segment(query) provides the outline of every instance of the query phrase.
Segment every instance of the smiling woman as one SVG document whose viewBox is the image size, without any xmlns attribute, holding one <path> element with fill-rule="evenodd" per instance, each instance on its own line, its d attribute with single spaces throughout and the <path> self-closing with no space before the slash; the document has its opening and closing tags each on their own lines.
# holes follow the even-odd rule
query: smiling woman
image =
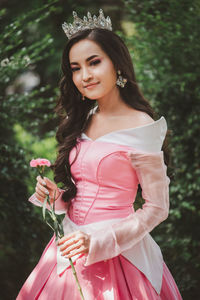
<svg viewBox="0 0 200 300">
<path fill-rule="evenodd" d="M 99 100 L 104 98 L 104 101 L 108 101 L 106 99 L 112 98 L 112 93 L 119 94 L 119 91 L 116 85 L 117 75 L 112 61 L 100 47 L 93 41 L 85 39 L 80 41 L 74 45 L 72 47 L 69 54 L 70 63 L 73 74 L 72 78 L 75 85 L 82 95 L 92 100 Z"/>
<path fill-rule="evenodd" d="M 153 229 L 167 218 L 169 210 L 169 186 L 170 180 L 167 174 L 167 154 L 166 145 L 167 123 L 163 116 L 155 122 L 152 108 L 141 92 L 137 84 L 130 55 L 122 39 L 112 32 L 110 19 L 105 17 L 101 10 L 98 18 L 89 16 L 82 21 L 74 12 L 75 21 L 72 26 L 64 25 L 64 30 L 69 39 L 63 53 L 62 63 L 63 77 L 60 83 L 60 95 L 56 109 L 62 119 L 57 132 L 58 154 L 54 167 L 56 183 L 63 183 L 63 189 L 58 189 L 57 185 L 48 179 L 37 178 L 37 192 L 28 199 L 35 205 L 42 205 L 48 191 L 55 190 L 58 195 L 55 205 L 57 214 L 66 213 L 63 223 L 64 236 L 56 245 L 54 236 L 47 246 L 38 264 L 26 281 L 16 300 L 36 299 L 43 300 L 55 299 L 60 300 L 80 300 L 80 295 L 75 284 L 72 271 L 67 258 L 73 258 L 85 299 L 90 300 L 180 300 L 181 296 L 172 276 L 163 260 L 161 250 L 149 234 Z M 142 194 L 145 204 L 135 212 L 133 207 L 139 184 L 142 190 Z"/>
</svg>

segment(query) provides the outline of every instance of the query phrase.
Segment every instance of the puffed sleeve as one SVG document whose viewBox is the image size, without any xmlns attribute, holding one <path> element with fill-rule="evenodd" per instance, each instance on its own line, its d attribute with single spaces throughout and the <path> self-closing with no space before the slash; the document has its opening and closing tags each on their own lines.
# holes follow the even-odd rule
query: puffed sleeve
<svg viewBox="0 0 200 300">
<path fill-rule="evenodd" d="M 127 217 L 115 223 L 94 232 L 90 236 L 90 243 L 89 252 L 86 258 L 85 266 L 90 265 L 94 263 L 112 258 L 121 254 L 125 251 L 130 249 L 144 238 L 146 234 L 150 232 L 159 224 L 167 218 L 169 210 L 169 186 L 170 180 L 166 172 L 167 168 L 164 162 L 163 153 L 160 149 L 162 145 L 161 145 L 156 149 L 160 151 L 148 152 L 133 149 L 128 154 L 130 162 L 136 173 L 137 177 L 142 189 L 142 196 L 145 201 L 143 207 Z"/>
<path fill-rule="evenodd" d="M 63 214 L 66 213 L 68 205 L 67 203 L 62 200 L 62 196 L 64 192 L 64 190 L 60 189 L 59 190 L 60 193 L 55 202 L 55 213 L 59 215 L 59 214 Z M 35 193 L 28 199 L 28 201 L 37 206 L 42 207 L 43 203 L 36 198 Z M 47 203 L 47 209 L 49 209 L 49 205 Z"/>
</svg>

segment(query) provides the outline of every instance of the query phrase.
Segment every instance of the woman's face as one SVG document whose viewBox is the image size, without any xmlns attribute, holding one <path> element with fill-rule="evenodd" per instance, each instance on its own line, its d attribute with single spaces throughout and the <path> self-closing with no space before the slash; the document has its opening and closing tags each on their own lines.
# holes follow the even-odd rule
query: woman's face
<svg viewBox="0 0 200 300">
<path fill-rule="evenodd" d="M 75 85 L 82 95 L 83 95 L 90 99 L 98 99 L 102 98 L 107 95 L 111 92 L 117 89 L 116 83 L 117 77 L 116 71 L 111 60 L 103 50 L 99 46 L 99 45 L 92 41 L 85 39 L 74 44 L 70 50 L 69 55 L 69 59 L 72 72 L 72 79 Z"/>
</svg>

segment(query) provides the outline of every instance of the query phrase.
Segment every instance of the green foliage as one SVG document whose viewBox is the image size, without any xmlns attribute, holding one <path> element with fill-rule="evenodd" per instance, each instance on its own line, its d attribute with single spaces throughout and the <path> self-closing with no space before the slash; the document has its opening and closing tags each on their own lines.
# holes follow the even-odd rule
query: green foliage
<svg viewBox="0 0 200 300">
<path fill-rule="evenodd" d="M 174 176 L 171 180 L 170 191 L 170 197 L 171 205 L 169 218 L 154 231 L 154 235 L 163 249 L 166 260 L 182 292 L 184 299 L 198 298 L 199 294 L 198 290 L 199 266 L 200 257 L 199 250 L 199 223 L 200 207 L 199 203 L 200 193 L 200 170 L 199 166 L 200 156 L 200 142 L 198 138 L 200 119 L 200 100 L 199 75 L 200 61 L 199 57 L 200 49 L 199 37 L 200 33 L 199 21 L 200 15 L 200 1 L 161 1 L 157 0 L 145 1 L 126 0 L 127 9 L 127 17 L 134 22 L 134 31 L 133 36 L 127 38 L 127 42 L 130 48 L 136 69 L 136 74 L 145 95 L 150 101 L 156 111 L 167 119 L 169 129 L 173 129 L 170 144 L 172 151 L 172 164 Z"/>
<path fill-rule="evenodd" d="M 57 93 L 50 91 L 50 86 L 47 85 L 31 92 L 22 93 L 16 82 L 20 75 L 34 69 L 37 63 L 53 54 L 52 39 L 51 35 L 47 34 L 39 39 L 34 40 L 30 33 L 37 29 L 34 23 L 39 24 L 45 18 L 49 17 L 50 11 L 46 9 L 50 5 L 50 0 L 48 5 L 43 5 L 41 8 L 33 10 L 16 18 L 14 22 L 10 23 L 4 27 L 4 31 L 0 35 L 1 46 L 0 49 L 1 64 L 0 73 L 0 89 L 2 92 L 0 98 L 0 117 L 1 121 L 0 136 L 0 217 L 1 221 L 0 244 L 1 297 L 6 300 L 15 298 L 19 289 L 26 277 L 38 260 L 38 257 L 50 236 L 46 227 L 40 220 L 37 209 L 33 210 L 27 201 L 29 194 L 26 186 L 31 182 L 27 179 L 32 177 L 29 170 L 29 161 L 36 149 L 36 145 L 33 141 L 34 137 L 27 136 L 26 143 L 32 147 L 26 148 L 19 140 L 20 131 L 19 126 L 38 132 L 38 127 L 41 128 L 41 134 L 44 127 L 48 124 L 55 123 L 55 117 L 52 112 L 53 104 L 53 96 Z M 0 15 L 3 20 L 7 17 L 7 9 L 0 10 Z M 11 94 L 7 91 L 9 87 L 15 87 Z M 51 94 L 48 103 L 45 99 L 50 92 Z M 34 187 L 35 181 L 30 184 Z M 47 139 L 45 147 L 49 142 Z M 49 136 L 54 134 L 50 132 Z"/>
<path fill-rule="evenodd" d="M 20 124 L 15 124 L 14 126 L 15 138 L 17 143 L 23 148 L 26 159 L 26 160 L 28 164 L 27 166 L 29 167 L 29 161 L 34 158 L 34 159 L 39 158 L 39 157 L 48 159 L 52 163 L 55 161 L 56 157 L 56 142 L 55 137 L 47 137 L 41 140 L 38 138 L 36 138 L 31 134 L 24 130 Z M 28 194 L 30 195 L 34 192 L 35 180 L 38 174 L 37 175 L 37 170 L 33 168 L 31 168 L 29 174 L 30 175 L 26 177 L 25 182 L 28 189 Z M 50 169 L 46 169 L 45 172 L 45 176 L 53 180 L 53 173 Z"/>
</svg>

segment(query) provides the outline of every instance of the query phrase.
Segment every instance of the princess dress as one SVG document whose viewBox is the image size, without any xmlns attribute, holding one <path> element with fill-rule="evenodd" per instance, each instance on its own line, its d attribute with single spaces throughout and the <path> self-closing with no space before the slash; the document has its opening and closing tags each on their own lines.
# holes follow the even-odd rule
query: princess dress
<svg viewBox="0 0 200 300">
<path fill-rule="evenodd" d="M 68 212 L 65 204 L 62 200 L 62 191 L 56 203 L 56 214 L 66 213 L 63 223 L 65 235 L 78 229 L 90 235 L 90 246 L 88 255 L 76 255 L 73 259 L 80 283 L 86 300 L 175 300 L 182 299 L 174 280 L 163 260 L 161 252 L 159 247 L 152 238 L 149 233 L 152 229 L 167 218 L 169 207 L 168 185 L 170 181 L 166 174 L 166 170 L 161 149 L 167 130 L 167 126 L 164 116 L 158 120 L 148 125 L 134 128 L 119 130 L 109 133 L 95 140 L 91 139 L 84 134 L 77 140 L 77 146 L 72 149 L 70 155 L 71 171 L 77 187 L 77 195 L 72 201 Z M 39 262 L 26 281 L 18 295 L 17 300 L 81 300 L 72 272 L 67 258 L 61 256 L 53 236 L 43 253 Z M 142 189 L 142 195 L 145 200 L 143 207 L 135 212 L 133 208 L 133 203 L 137 193 L 138 183 Z M 33 193 L 29 201 L 36 205 L 42 206 Z"/>
</svg>

